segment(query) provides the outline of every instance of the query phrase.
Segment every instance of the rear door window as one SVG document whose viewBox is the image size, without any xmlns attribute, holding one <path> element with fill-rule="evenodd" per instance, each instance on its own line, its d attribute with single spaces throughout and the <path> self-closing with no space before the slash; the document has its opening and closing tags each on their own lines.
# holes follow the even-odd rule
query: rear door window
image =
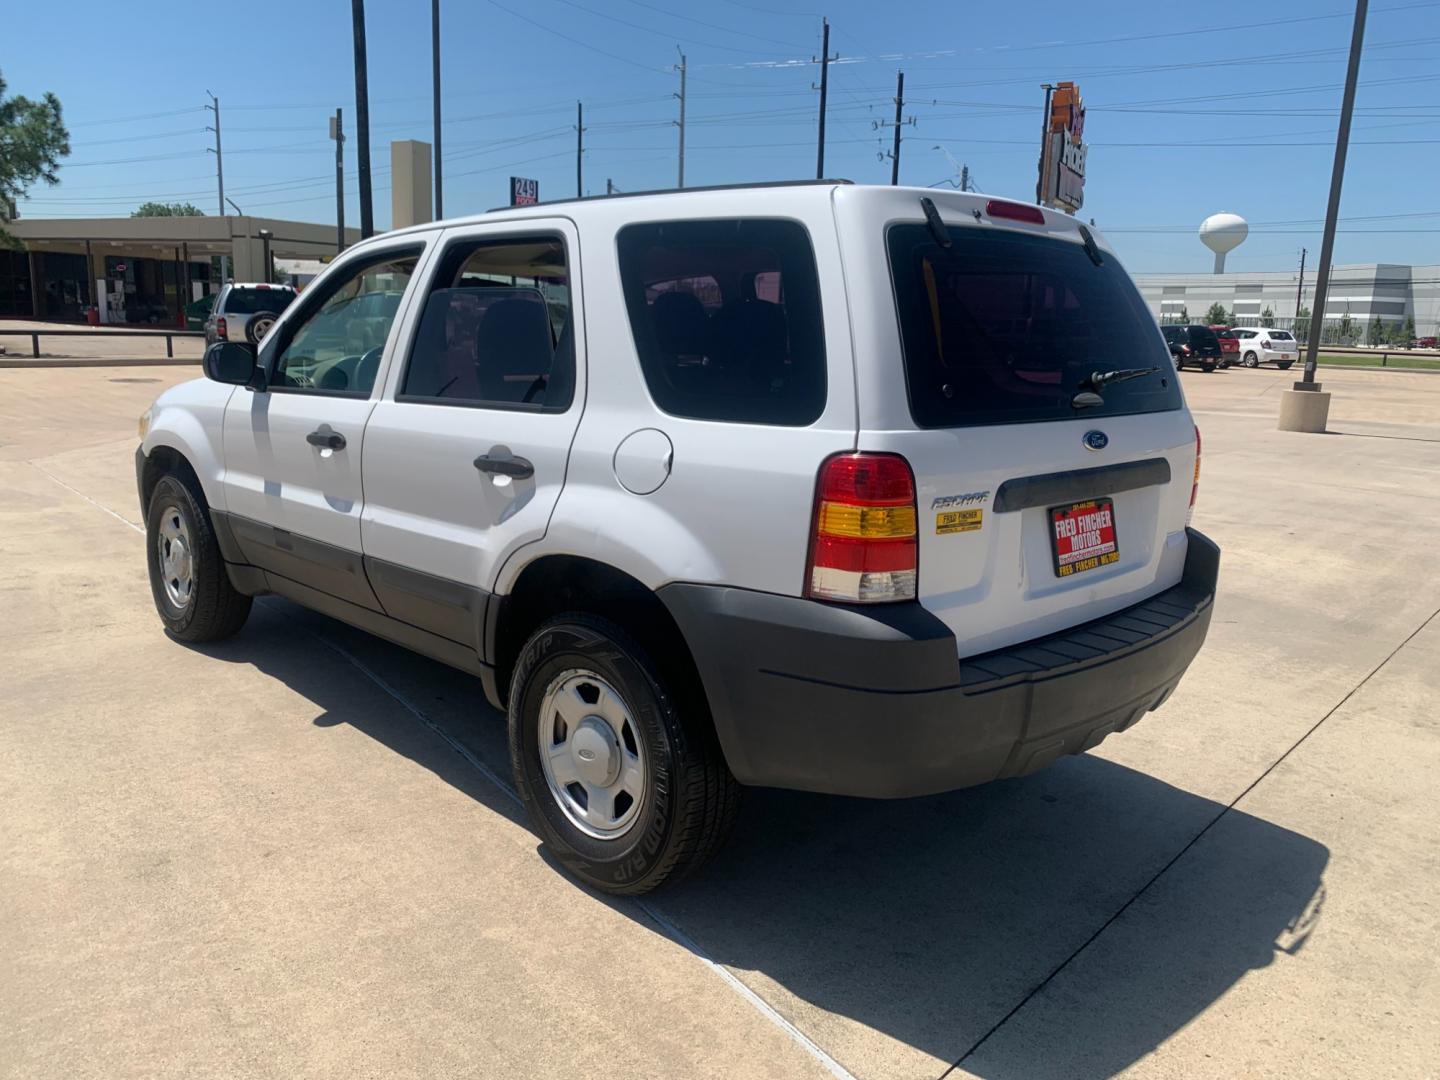
<svg viewBox="0 0 1440 1080">
<path fill-rule="evenodd" d="M 623 291 L 636 347 L 649 391 L 659 407 L 672 415 L 707 420 L 798 426 L 814 423 L 823 410 L 826 392 L 823 322 L 815 258 L 808 234 L 800 224 L 782 220 L 740 219 L 636 224 L 621 229 L 617 240 Z"/>
<path fill-rule="evenodd" d="M 951 247 L 941 248 L 924 223 L 892 225 L 888 242 L 912 418 L 923 428 L 1044 421 L 1162 411 L 1182 407 L 1169 354 L 1137 289 L 1111 253 L 1097 266 L 1079 243 L 1009 230 L 950 227 Z M 1153 374 L 1108 384 L 1100 392 L 1105 404 L 1078 413 L 1071 402 L 1091 372 L 1156 367 Z"/>
<path fill-rule="evenodd" d="M 248 315 L 264 312 L 279 314 L 292 302 L 296 295 L 293 290 L 286 288 L 231 287 L 223 305 L 224 314 Z"/>
</svg>

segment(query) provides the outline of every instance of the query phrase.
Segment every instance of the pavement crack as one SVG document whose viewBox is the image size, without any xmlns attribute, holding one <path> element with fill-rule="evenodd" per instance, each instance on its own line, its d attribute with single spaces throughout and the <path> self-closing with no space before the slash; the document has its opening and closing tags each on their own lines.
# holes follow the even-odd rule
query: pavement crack
<svg viewBox="0 0 1440 1080">
<path fill-rule="evenodd" d="M 1200 841 L 1203 837 L 1316 732 L 1440 614 L 1438 608 L 1428 616 L 1373 668 L 1361 678 L 1323 715 L 1227 804 L 1102 924 L 1021 998 L 1014 1006 L 971 1045 L 937 1080 L 945 1080 L 953 1074 L 993 1036 L 1039 994 L 1067 967 L 1085 951 L 1143 895 Z"/>
</svg>

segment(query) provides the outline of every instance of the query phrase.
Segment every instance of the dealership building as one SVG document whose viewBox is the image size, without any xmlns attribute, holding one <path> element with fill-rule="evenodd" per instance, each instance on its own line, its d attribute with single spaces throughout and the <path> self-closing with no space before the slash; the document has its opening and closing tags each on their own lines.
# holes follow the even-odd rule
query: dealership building
<svg viewBox="0 0 1440 1080">
<path fill-rule="evenodd" d="M 1307 271 L 1303 285 L 1297 268 L 1289 271 L 1174 274 L 1135 274 L 1135 279 L 1150 309 L 1161 322 L 1201 321 L 1214 303 L 1221 303 L 1240 325 L 1273 325 L 1279 328 L 1291 327 L 1298 306 L 1313 310 L 1315 272 Z M 1413 318 L 1418 337 L 1440 333 L 1440 265 L 1367 264 L 1334 266 L 1330 279 L 1324 319 L 1338 326 L 1347 316 L 1361 334 L 1376 316 L 1388 326 L 1402 326 L 1406 318 Z"/>
<path fill-rule="evenodd" d="M 184 306 L 218 289 L 220 282 L 212 260 L 225 260 L 230 278 L 239 281 L 266 281 L 265 259 L 329 260 L 338 251 L 336 226 L 247 216 L 40 219 L 24 218 L 5 222 L 5 229 L 21 244 L 19 249 L 0 247 L 0 317 L 84 321 L 93 307 L 104 323 L 178 323 Z M 346 232 L 347 245 L 359 242 L 359 229 Z"/>
</svg>

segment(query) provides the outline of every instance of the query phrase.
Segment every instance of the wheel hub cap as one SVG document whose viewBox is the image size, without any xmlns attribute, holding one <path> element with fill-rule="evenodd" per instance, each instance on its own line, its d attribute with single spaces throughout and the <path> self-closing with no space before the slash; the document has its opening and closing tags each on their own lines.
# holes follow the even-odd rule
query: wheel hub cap
<svg viewBox="0 0 1440 1080">
<path fill-rule="evenodd" d="M 537 731 L 541 766 L 552 798 L 569 821 L 588 836 L 614 840 L 628 831 L 637 819 L 646 789 L 646 758 L 639 731 L 626 702 L 608 682 L 592 672 L 572 668 L 553 678 L 542 700 Z"/>
<path fill-rule="evenodd" d="M 187 523 L 178 508 L 171 506 L 164 511 L 156 537 L 156 545 L 159 569 L 166 595 L 171 604 L 178 608 L 184 608 L 191 600 L 194 584 L 194 561 L 192 544 Z"/>
</svg>

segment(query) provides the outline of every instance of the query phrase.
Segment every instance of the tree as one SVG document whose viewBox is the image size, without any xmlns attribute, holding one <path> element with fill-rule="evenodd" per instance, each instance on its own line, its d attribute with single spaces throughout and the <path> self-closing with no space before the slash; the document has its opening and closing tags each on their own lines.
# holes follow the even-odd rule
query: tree
<svg viewBox="0 0 1440 1080">
<path fill-rule="evenodd" d="M 1188 306 L 1182 304 L 1179 315 L 1179 323 L 1184 324 L 1188 324 L 1190 320 L 1188 312 Z"/>
<path fill-rule="evenodd" d="M 59 182 L 58 161 L 70 152 L 68 133 L 63 123 L 60 101 L 53 93 L 46 92 L 41 100 L 35 101 L 19 96 L 6 99 L 6 83 L 0 75 L 0 207 L 6 207 L 24 197 L 30 187 L 38 181 L 52 186 Z M 0 222 L 0 245 L 8 246 L 14 243 Z"/>
<path fill-rule="evenodd" d="M 1303 305 L 1297 309 L 1294 328 L 1294 334 L 1298 342 L 1302 344 L 1307 341 L 1310 327 L 1311 313 L 1309 309 Z"/>
<path fill-rule="evenodd" d="M 1413 316 L 1407 316 L 1403 324 L 1400 336 L 1399 344 L 1407 348 L 1411 347 L 1411 343 L 1416 340 L 1416 329 Z"/>
<path fill-rule="evenodd" d="M 1367 344 L 1371 346 L 1377 346 L 1385 342 L 1385 329 L 1378 316 L 1374 316 L 1370 324 L 1367 333 Z"/>
<path fill-rule="evenodd" d="M 1343 345 L 1354 344 L 1354 339 L 1352 339 L 1353 325 L 1348 311 L 1342 317 L 1339 323 L 1337 332 L 1338 342 Z"/>
<path fill-rule="evenodd" d="M 132 218 L 171 217 L 183 217 L 204 216 L 203 211 L 188 202 L 182 203 L 170 203 L 147 201 L 130 214 Z"/>
<path fill-rule="evenodd" d="M 1261 324 L 1268 325 L 1273 322 L 1274 318 L 1273 310 L 1268 305 L 1260 313 Z"/>
<path fill-rule="evenodd" d="M 1216 325 L 1229 323 L 1229 316 L 1225 307 L 1222 303 L 1216 302 L 1211 305 L 1207 312 L 1204 320 L 1207 324 Z"/>
</svg>

